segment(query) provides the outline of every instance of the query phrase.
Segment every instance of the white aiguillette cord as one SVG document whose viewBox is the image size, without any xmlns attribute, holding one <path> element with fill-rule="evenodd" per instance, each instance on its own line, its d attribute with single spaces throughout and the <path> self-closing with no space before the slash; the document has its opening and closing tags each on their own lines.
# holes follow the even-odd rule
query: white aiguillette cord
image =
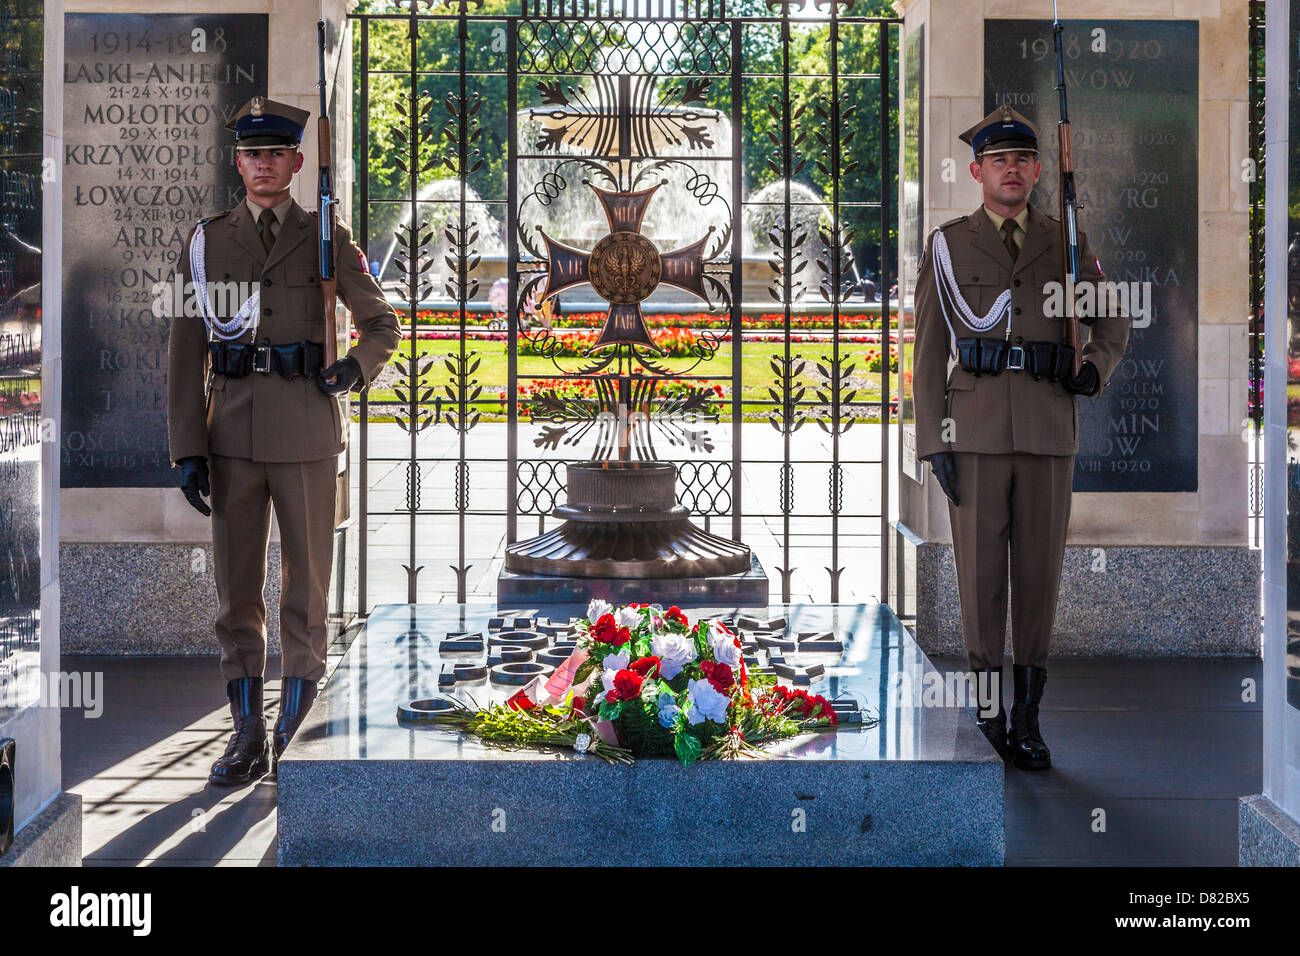
<svg viewBox="0 0 1300 956">
<path fill-rule="evenodd" d="M 962 295 L 952 267 L 949 250 L 942 229 L 937 229 L 932 245 L 936 283 L 941 309 L 950 334 L 950 354 L 956 355 L 956 336 L 951 314 L 955 312 L 967 327 L 978 332 L 984 332 L 998 324 L 1005 313 L 1008 317 L 1007 338 L 1010 334 L 1009 310 L 1012 294 L 1010 289 L 1003 290 L 985 315 L 977 316 Z"/>
<path fill-rule="evenodd" d="M 232 319 L 224 321 L 215 316 L 208 295 L 206 279 L 204 225 L 199 223 L 192 238 L 189 249 L 191 272 L 200 307 L 201 314 L 210 333 L 214 337 L 229 341 L 241 337 L 246 330 L 256 334 L 260 317 L 260 290 L 255 289 Z"/>
</svg>

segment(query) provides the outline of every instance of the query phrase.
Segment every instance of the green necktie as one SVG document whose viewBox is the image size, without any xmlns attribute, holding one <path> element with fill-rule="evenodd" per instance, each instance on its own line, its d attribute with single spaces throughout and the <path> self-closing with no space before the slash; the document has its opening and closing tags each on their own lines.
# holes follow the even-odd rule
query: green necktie
<svg viewBox="0 0 1300 956">
<path fill-rule="evenodd" d="M 1009 252 L 1014 263 L 1018 257 L 1019 248 L 1014 239 L 1014 232 L 1017 227 L 1016 222 L 1012 219 L 1005 219 L 1001 227 L 1004 243 Z"/>
<path fill-rule="evenodd" d="M 276 217 L 273 211 L 265 208 L 260 215 L 257 223 L 259 235 L 268 254 L 275 244 L 275 233 Z"/>
</svg>

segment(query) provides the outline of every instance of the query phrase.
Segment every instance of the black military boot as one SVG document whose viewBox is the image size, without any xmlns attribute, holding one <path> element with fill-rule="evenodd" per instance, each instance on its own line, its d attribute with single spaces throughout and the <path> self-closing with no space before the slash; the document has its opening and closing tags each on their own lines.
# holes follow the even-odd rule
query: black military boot
<svg viewBox="0 0 1300 956">
<path fill-rule="evenodd" d="M 263 679 L 258 676 L 229 680 L 227 690 L 235 732 L 228 743 L 224 754 L 212 766 L 208 781 L 222 785 L 239 785 L 266 773 L 269 767 L 266 724 L 263 713 Z"/>
<path fill-rule="evenodd" d="M 1018 664 L 1013 666 L 1014 699 L 1010 717 L 1010 729 L 1008 737 L 1008 746 L 1016 767 L 1023 769 L 1045 769 L 1051 766 L 1050 751 L 1041 736 L 1039 725 L 1039 706 L 1047 675 L 1045 668 Z"/>
<path fill-rule="evenodd" d="M 278 772 L 278 761 L 307 713 L 317 694 L 317 682 L 300 678 L 284 677 L 281 683 L 281 698 L 279 715 L 275 725 L 273 737 L 273 772 Z"/>
<path fill-rule="evenodd" d="M 1001 757 L 1005 759 L 1008 753 L 1007 738 L 1006 712 L 1002 702 L 1002 667 L 972 670 L 976 682 L 977 712 L 977 725 Z"/>
</svg>

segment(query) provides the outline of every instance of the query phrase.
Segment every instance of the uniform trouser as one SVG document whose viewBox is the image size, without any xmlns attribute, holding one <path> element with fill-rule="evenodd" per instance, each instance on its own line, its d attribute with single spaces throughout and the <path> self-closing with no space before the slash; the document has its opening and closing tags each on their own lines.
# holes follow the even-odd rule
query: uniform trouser
<svg viewBox="0 0 1300 956">
<path fill-rule="evenodd" d="M 213 455 L 209 461 L 215 574 L 219 607 L 214 629 L 221 648 L 221 666 L 224 679 L 264 676 L 266 652 L 264 586 L 272 504 L 280 526 L 282 576 L 280 623 L 283 676 L 317 681 L 324 675 L 327 640 L 328 588 L 332 569 L 337 458 L 305 462 L 269 463 Z"/>
<path fill-rule="evenodd" d="M 1014 663 L 1045 668 L 1056 608 L 1070 511 L 1074 456 L 955 453 L 957 489 L 961 507 L 949 505 L 965 642 L 970 668 L 1002 667 L 1007 613 L 1008 554 L 1010 559 L 1012 640 Z"/>
</svg>

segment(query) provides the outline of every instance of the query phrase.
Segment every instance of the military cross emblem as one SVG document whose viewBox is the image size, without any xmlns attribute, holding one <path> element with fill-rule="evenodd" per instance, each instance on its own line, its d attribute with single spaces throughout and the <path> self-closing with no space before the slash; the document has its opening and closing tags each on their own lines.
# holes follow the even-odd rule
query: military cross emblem
<svg viewBox="0 0 1300 956">
<path fill-rule="evenodd" d="M 641 304 L 662 283 L 691 292 L 708 303 L 704 288 L 704 249 L 713 228 L 690 246 L 662 254 L 640 230 L 649 202 L 663 183 L 644 190 L 619 192 L 602 189 L 588 182 L 604 209 L 610 230 L 589 252 L 557 241 L 540 230 L 546 244 L 547 270 L 538 301 L 543 302 L 566 289 L 586 283 L 611 305 L 593 350 L 624 343 L 657 348 L 645 324 Z"/>
</svg>

